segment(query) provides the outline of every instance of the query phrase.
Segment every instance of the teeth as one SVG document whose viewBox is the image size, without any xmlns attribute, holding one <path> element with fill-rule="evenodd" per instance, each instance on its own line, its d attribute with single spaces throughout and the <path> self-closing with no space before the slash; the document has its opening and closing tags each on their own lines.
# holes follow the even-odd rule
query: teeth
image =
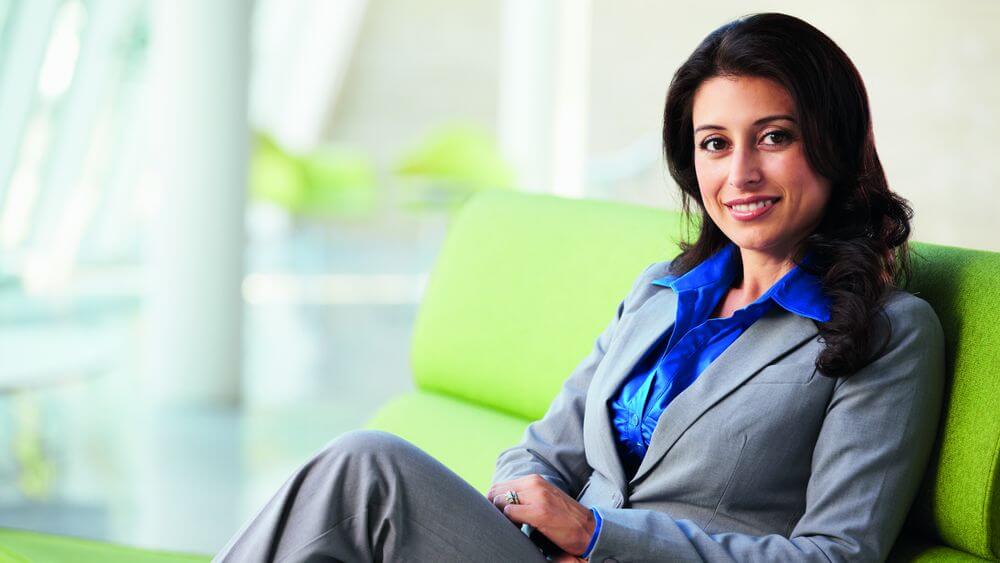
<svg viewBox="0 0 1000 563">
<path fill-rule="evenodd" d="M 763 208 L 769 206 L 773 204 L 775 200 L 764 200 L 749 204 L 741 204 L 733 205 L 732 209 L 742 212 L 748 212 Z"/>
</svg>

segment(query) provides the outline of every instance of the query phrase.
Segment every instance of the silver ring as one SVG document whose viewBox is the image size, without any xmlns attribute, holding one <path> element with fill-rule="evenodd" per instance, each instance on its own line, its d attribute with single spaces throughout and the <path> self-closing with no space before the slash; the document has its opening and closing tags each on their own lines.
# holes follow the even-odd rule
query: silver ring
<svg viewBox="0 0 1000 563">
<path fill-rule="evenodd" d="M 519 498 L 515 490 L 508 490 L 505 494 L 505 499 L 508 504 L 520 504 Z"/>
</svg>

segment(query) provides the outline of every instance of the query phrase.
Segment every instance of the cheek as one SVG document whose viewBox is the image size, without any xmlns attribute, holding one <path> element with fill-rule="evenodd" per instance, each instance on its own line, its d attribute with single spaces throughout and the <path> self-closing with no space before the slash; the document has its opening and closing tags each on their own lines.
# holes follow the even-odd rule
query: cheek
<svg viewBox="0 0 1000 563">
<path fill-rule="evenodd" d="M 780 163 L 773 172 L 781 177 L 781 183 L 797 193 L 799 212 L 813 214 L 824 207 L 829 196 L 829 182 L 812 171 L 803 155 L 788 155 L 792 157 Z"/>
<path fill-rule="evenodd" d="M 830 191 L 828 182 L 823 178 L 816 175 L 810 170 L 807 169 L 800 174 L 798 178 L 798 185 L 801 191 L 800 199 L 803 212 L 811 216 L 819 214 L 826 205 Z"/>
<path fill-rule="evenodd" d="M 722 185 L 718 174 L 709 163 L 703 162 L 696 159 L 695 166 L 697 179 L 700 193 L 703 201 L 708 208 L 712 209 L 716 207 L 717 195 Z"/>
<path fill-rule="evenodd" d="M 814 215 L 820 215 L 825 208 L 829 199 L 829 192 L 830 194 L 829 184 L 822 179 L 814 178 L 811 193 L 811 199 L 810 203 L 814 210 Z"/>
</svg>

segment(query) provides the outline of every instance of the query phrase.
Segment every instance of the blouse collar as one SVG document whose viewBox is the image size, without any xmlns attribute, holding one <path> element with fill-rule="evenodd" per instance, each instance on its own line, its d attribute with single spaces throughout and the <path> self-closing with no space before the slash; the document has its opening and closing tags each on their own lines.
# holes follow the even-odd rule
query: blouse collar
<svg viewBox="0 0 1000 563">
<path fill-rule="evenodd" d="M 821 322 L 827 322 L 830 318 L 830 299 L 822 290 L 820 279 L 796 265 L 756 300 L 755 304 L 771 299 L 789 312 Z M 737 246 L 730 241 L 717 252 L 681 276 L 668 275 L 654 280 L 653 284 L 668 287 L 678 293 L 690 291 L 710 285 L 729 287 L 735 278 L 738 270 L 740 257 Z M 810 264 L 813 257 L 809 252 L 803 261 Z"/>
</svg>

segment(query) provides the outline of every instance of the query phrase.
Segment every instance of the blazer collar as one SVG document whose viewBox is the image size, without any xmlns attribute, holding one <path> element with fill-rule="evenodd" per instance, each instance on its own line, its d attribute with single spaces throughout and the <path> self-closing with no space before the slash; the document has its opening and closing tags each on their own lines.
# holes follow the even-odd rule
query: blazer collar
<svg viewBox="0 0 1000 563">
<path fill-rule="evenodd" d="M 688 428 L 707 410 L 717 404 L 760 370 L 812 338 L 819 332 L 812 319 L 773 306 L 745 331 L 686 389 L 671 402 L 661 416 L 652 435 L 649 448 L 632 481 L 638 481 L 664 457 Z M 593 457 L 588 455 L 589 463 L 613 480 L 620 490 L 625 489 L 625 476 L 618 456 L 608 409 L 608 402 L 625 377 L 631 373 L 644 352 L 659 338 L 673 327 L 677 306 L 677 295 L 672 291 L 659 291 L 646 300 L 621 328 L 621 332 L 610 346 L 595 375 L 595 380 L 587 399 L 588 414 L 584 422 L 584 432 L 598 448 Z"/>
</svg>

